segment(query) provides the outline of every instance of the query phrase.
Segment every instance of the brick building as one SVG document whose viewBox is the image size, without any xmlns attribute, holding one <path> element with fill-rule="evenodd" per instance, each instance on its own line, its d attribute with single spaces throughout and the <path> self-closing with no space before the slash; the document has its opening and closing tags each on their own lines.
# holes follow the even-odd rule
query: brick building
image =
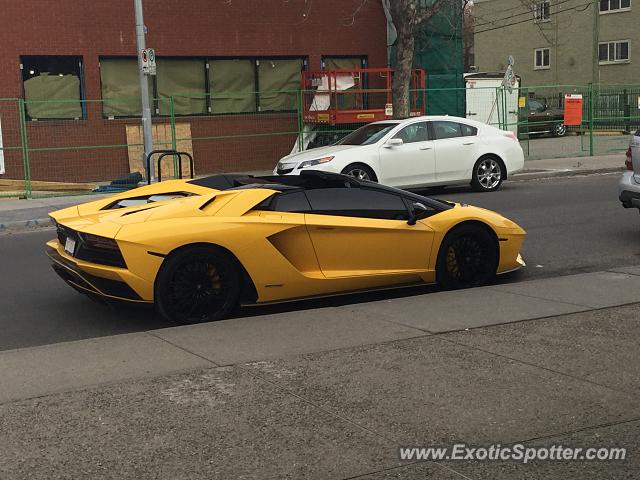
<svg viewBox="0 0 640 480">
<path fill-rule="evenodd" d="M 296 94 L 274 94 L 270 92 L 299 89 L 300 69 L 316 70 L 344 65 L 386 67 L 386 22 L 381 2 L 366 2 L 354 17 L 362 0 L 144 0 L 147 45 L 156 51 L 158 71 L 150 86 L 154 94 L 155 125 L 166 125 L 172 107 L 177 121 L 187 130 L 198 173 L 272 168 L 277 159 L 291 150 L 297 133 Z M 115 0 L 94 2 L 29 0 L 5 3 L 0 21 L 0 98 L 24 98 L 24 113 L 15 100 L 0 100 L 0 118 L 4 148 L 5 178 L 23 178 L 23 158 L 28 156 L 31 179 L 77 181 L 107 180 L 130 172 L 131 126 L 140 125 L 140 111 L 133 0 Z M 178 95 L 170 106 L 168 97 Z"/>
</svg>

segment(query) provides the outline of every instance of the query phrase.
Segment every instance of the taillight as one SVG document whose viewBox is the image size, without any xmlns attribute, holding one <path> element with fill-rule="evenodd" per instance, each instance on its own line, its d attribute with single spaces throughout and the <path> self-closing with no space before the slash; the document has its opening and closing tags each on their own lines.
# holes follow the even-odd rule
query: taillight
<svg viewBox="0 0 640 480">
<path fill-rule="evenodd" d="M 626 156 L 625 165 L 626 166 L 627 170 L 633 170 L 632 155 L 631 148 L 630 146 L 626 152 Z"/>
<path fill-rule="evenodd" d="M 507 132 L 503 132 L 503 134 L 504 136 L 509 138 L 515 141 L 517 141 L 517 137 L 515 133 L 510 131 L 505 131 Z"/>
</svg>

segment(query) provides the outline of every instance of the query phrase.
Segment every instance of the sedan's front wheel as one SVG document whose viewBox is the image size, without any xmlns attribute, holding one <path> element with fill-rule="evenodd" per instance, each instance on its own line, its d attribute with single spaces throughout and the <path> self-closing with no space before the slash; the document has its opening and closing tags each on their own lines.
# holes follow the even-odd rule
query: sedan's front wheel
<svg viewBox="0 0 640 480">
<path fill-rule="evenodd" d="M 218 249 L 201 246 L 194 246 L 178 251 L 167 258 L 161 268 L 156 280 L 155 299 L 157 308 L 163 317 L 175 322 L 189 324 L 216 320 L 226 317 L 238 304 L 241 288 L 241 275 L 234 259 L 228 254 Z"/>
<path fill-rule="evenodd" d="M 371 168 L 364 164 L 359 163 L 355 163 L 349 165 L 343 169 L 341 173 L 347 175 L 354 177 L 360 180 L 367 180 L 377 182 L 377 178 L 375 174 Z"/>
<path fill-rule="evenodd" d="M 566 126 L 562 123 L 561 122 L 555 124 L 553 130 L 553 135 L 557 137 L 563 137 L 566 133 Z"/>
<path fill-rule="evenodd" d="M 487 156 L 479 159 L 474 166 L 471 184 L 474 190 L 482 192 L 489 192 L 497 190 L 501 184 L 505 173 L 503 165 L 501 161 L 495 157 L 491 156 Z"/>
</svg>

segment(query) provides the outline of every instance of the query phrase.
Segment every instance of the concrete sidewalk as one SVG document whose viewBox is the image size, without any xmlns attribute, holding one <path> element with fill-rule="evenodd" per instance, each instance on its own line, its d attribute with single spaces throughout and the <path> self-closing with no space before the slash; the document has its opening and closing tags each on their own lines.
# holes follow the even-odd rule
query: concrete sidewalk
<svg viewBox="0 0 640 480">
<path fill-rule="evenodd" d="M 637 354 L 640 341 L 640 266 L 609 271 L 491 286 L 461 291 L 426 293 L 376 302 L 236 318 L 226 321 L 0 352 L 0 478 L 247 478 L 486 479 L 538 478 L 542 479 L 635 478 L 640 477 L 640 400 L 640 359 Z M 523 465 L 512 462 L 400 462 L 397 447 L 447 445 L 460 442 L 476 445 L 525 443 L 542 445 L 619 446 L 630 450 L 625 462 L 557 462 Z"/>
<path fill-rule="evenodd" d="M 106 196 L 102 195 L 89 195 L 58 197 L 39 199 L 0 199 L 0 232 L 18 228 L 25 228 L 49 226 L 48 212 L 89 201 Z M 576 157 L 540 160 L 530 160 L 526 162 L 524 170 L 512 176 L 509 180 L 520 181 L 565 176 L 615 172 L 624 170 L 624 155 L 607 155 L 609 156 Z M 268 174 L 271 172 L 248 172 L 252 174 Z"/>
</svg>

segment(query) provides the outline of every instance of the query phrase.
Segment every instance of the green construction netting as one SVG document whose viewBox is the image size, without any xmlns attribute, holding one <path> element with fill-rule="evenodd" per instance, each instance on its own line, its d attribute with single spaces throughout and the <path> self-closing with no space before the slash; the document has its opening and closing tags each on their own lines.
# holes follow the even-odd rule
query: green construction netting
<svg viewBox="0 0 640 480">
<path fill-rule="evenodd" d="M 169 97 L 174 96 L 174 114 L 180 115 L 205 114 L 206 110 L 205 66 L 203 59 L 157 59 L 157 79 L 158 105 L 160 115 L 170 115 L 170 104 Z"/>
<path fill-rule="evenodd" d="M 426 72 L 426 88 L 431 89 L 437 89 L 428 94 L 426 100 L 426 113 L 431 114 L 445 114 L 463 116 L 465 111 L 464 72 L 464 54 L 463 43 L 461 2 L 451 2 L 416 33 L 416 41 L 414 53 L 414 68 L 423 68 Z"/>
<path fill-rule="evenodd" d="M 211 94 L 212 113 L 225 113 L 256 112 L 256 105 L 255 66 L 253 60 L 241 60 L 215 60 L 209 62 L 209 90 Z"/>
<path fill-rule="evenodd" d="M 100 59 L 100 71 L 103 106 L 103 115 L 106 117 L 116 117 L 141 116 L 141 108 L 140 89 L 138 65 L 137 59 Z"/>
<path fill-rule="evenodd" d="M 39 75 L 24 81 L 25 103 L 27 113 L 31 119 L 77 119 L 82 117 L 82 111 L 80 93 L 80 79 L 75 75 L 49 75 L 46 71 Z"/>
<path fill-rule="evenodd" d="M 259 106 L 260 104 L 260 111 L 274 111 L 295 110 L 297 107 L 297 96 L 295 91 L 300 89 L 301 79 L 301 72 L 303 68 L 303 59 L 260 59 L 258 67 L 258 75 L 260 95 Z M 283 90 L 290 90 L 295 92 L 289 93 L 279 93 Z"/>
</svg>

